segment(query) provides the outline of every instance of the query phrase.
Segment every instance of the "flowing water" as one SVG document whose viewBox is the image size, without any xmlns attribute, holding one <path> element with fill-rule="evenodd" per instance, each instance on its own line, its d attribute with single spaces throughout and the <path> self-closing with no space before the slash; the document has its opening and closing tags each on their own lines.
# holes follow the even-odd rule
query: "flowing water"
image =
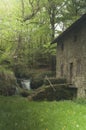
<svg viewBox="0 0 86 130">
<path fill-rule="evenodd" d="M 31 89 L 30 86 L 30 79 L 25 80 L 25 79 L 21 81 L 21 84 L 24 89 L 30 90 Z"/>
</svg>

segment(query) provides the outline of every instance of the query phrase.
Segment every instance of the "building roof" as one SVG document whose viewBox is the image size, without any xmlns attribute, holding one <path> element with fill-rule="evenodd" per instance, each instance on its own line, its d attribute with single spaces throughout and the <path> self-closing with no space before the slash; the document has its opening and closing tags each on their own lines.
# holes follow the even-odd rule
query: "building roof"
<svg viewBox="0 0 86 130">
<path fill-rule="evenodd" d="M 83 15 L 70 26 L 62 33 L 56 38 L 51 42 L 51 44 L 56 43 L 60 40 L 62 39 L 60 38 L 63 38 L 68 32 L 77 27 L 81 25 L 80 24 L 84 21 L 86 21 L 86 14 Z"/>
</svg>

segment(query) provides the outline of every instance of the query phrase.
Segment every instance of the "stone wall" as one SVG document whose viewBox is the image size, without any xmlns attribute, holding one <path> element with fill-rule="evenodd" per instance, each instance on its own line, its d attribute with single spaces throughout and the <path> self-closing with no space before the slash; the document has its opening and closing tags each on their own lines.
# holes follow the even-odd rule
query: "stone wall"
<svg viewBox="0 0 86 130">
<path fill-rule="evenodd" d="M 84 77 L 86 81 L 86 23 L 82 23 L 79 27 L 78 25 L 75 29 L 73 29 L 67 33 L 66 34 L 58 43 L 57 46 L 57 59 L 56 72 L 57 78 L 62 77 L 62 78 L 66 78 L 69 83 L 75 84 L 75 87 L 79 87 L 81 89 L 78 89 L 78 93 L 80 93 L 81 92 L 83 94 L 78 94 L 78 96 L 83 95 L 81 96 L 85 96 L 85 90 L 86 85 L 82 83 L 84 82 L 82 81 L 83 77 Z M 83 90 L 84 90 L 84 92 L 82 92 L 80 91 Z"/>
<path fill-rule="evenodd" d="M 75 80 L 74 83 L 74 84 L 77 89 L 77 97 L 79 98 L 86 97 L 86 77 L 81 76 L 77 76 L 74 80 Z"/>
</svg>

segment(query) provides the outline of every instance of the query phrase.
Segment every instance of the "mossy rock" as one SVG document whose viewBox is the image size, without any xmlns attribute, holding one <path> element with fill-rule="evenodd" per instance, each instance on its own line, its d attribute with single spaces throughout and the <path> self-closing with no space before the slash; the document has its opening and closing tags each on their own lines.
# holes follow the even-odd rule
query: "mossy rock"
<svg viewBox="0 0 86 130">
<path fill-rule="evenodd" d="M 13 72 L 5 69 L 1 67 L 0 68 L 0 95 L 9 96 L 14 95 L 16 91 L 17 84 L 16 79 Z"/>
</svg>

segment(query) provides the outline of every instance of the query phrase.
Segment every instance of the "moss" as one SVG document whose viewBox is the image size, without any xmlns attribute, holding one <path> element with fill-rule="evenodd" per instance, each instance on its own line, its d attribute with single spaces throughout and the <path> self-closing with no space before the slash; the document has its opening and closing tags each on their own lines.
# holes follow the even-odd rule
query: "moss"
<svg viewBox="0 0 86 130">
<path fill-rule="evenodd" d="M 0 95 L 6 95 L 4 96 L 16 94 L 15 93 L 17 85 L 16 79 L 13 72 L 2 67 L 0 67 Z"/>
</svg>

